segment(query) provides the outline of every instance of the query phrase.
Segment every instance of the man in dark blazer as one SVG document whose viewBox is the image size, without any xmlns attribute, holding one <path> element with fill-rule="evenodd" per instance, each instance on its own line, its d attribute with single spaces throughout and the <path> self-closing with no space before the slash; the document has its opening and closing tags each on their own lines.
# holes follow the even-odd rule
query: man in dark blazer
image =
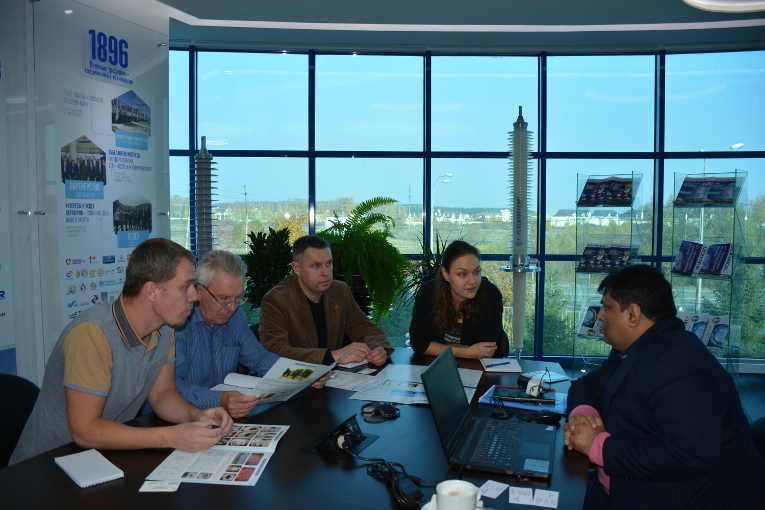
<svg viewBox="0 0 765 510">
<path fill-rule="evenodd" d="M 593 476 L 588 484 L 584 509 L 714 510 L 756 508 L 765 504 L 765 462 L 756 449 L 733 379 L 697 337 L 684 329 L 683 323 L 677 317 L 670 284 L 657 269 L 646 265 L 631 265 L 609 275 L 599 285 L 603 305 L 598 318 L 603 322 L 604 341 L 613 347 L 603 366 L 573 382 L 568 397 L 568 423 L 564 425 L 564 441 L 568 448 L 586 455 L 597 468 L 597 477 Z"/>
<path fill-rule="evenodd" d="M 318 236 L 308 235 L 294 241 L 292 268 L 295 274 L 286 278 L 266 294 L 262 300 L 259 330 L 261 344 L 269 350 L 283 357 L 319 364 L 329 364 L 342 358 L 343 363 L 365 361 L 379 366 L 385 363 L 392 349 L 383 331 L 373 323 L 361 310 L 355 301 L 348 285 L 341 281 L 333 280 L 332 254 L 328 243 Z M 346 334 L 351 343 L 345 341 Z"/>
</svg>

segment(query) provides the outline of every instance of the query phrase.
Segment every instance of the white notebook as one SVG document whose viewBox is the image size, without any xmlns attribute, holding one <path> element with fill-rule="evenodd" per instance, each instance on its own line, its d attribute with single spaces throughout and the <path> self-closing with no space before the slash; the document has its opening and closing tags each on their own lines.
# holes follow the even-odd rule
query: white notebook
<svg viewBox="0 0 765 510">
<path fill-rule="evenodd" d="M 83 452 L 55 458 L 56 464 L 64 470 L 70 477 L 73 481 L 83 488 L 124 477 L 123 471 L 118 468 L 101 454 L 96 450 L 92 449 Z"/>
<path fill-rule="evenodd" d="M 512 358 L 482 358 L 480 359 L 485 371 L 492 372 L 500 372 L 519 373 L 521 372 L 521 368 L 517 360 Z"/>
</svg>

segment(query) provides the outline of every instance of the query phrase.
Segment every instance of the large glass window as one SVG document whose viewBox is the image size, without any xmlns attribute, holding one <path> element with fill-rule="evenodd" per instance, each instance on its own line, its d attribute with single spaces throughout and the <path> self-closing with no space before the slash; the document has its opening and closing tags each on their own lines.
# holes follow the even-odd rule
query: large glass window
<svg viewBox="0 0 765 510">
<path fill-rule="evenodd" d="M 225 157 L 216 159 L 217 201 L 214 216 L 218 226 L 217 248 L 245 254 L 248 249 L 245 243 L 249 232 L 267 231 L 271 229 L 289 228 L 291 237 L 295 238 L 308 233 L 308 179 L 307 163 L 304 158 L 239 158 Z"/>
<path fill-rule="evenodd" d="M 529 131 L 536 132 L 538 128 L 538 84 L 537 59 L 532 57 L 434 57 L 431 64 L 432 82 L 431 116 L 432 120 L 432 149 L 436 151 L 508 151 L 508 132 L 512 130 L 521 106 Z"/>
<path fill-rule="evenodd" d="M 170 221 L 171 239 L 190 250 L 191 233 L 190 212 L 189 199 L 190 165 L 188 157 L 170 157 Z"/>
<path fill-rule="evenodd" d="M 547 162 L 548 185 L 545 191 L 547 207 L 545 214 L 546 235 L 545 240 L 547 253 L 582 255 L 582 230 L 592 243 L 598 238 L 610 241 L 623 240 L 628 237 L 639 241 L 639 256 L 652 255 L 651 219 L 653 204 L 653 160 L 623 160 L 558 159 Z M 596 207 L 576 207 L 583 184 L 588 176 L 604 178 L 611 176 L 633 176 L 635 181 L 633 208 L 600 206 Z M 577 246 L 576 214 L 580 215 L 579 230 L 579 246 Z M 581 215 L 587 215 L 587 221 L 581 222 Z"/>
<path fill-rule="evenodd" d="M 511 229 L 508 190 L 508 159 L 464 159 L 448 158 L 434 160 L 431 168 L 432 227 L 433 235 L 438 234 L 441 240 L 451 241 L 460 239 L 475 245 L 483 254 L 503 254 L 509 252 L 509 248 Z M 533 198 L 528 213 L 528 244 L 530 252 L 536 252 L 536 230 L 537 212 Z M 529 185 L 529 197 L 536 195 L 536 178 Z M 532 169 L 536 166 L 531 162 Z"/>
<path fill-rule="evenodd" d="M 602 152 L 653 151 L 654 122 L 655 60 L 652 56 L 559 56 L 548 58 L 548 121 L 547 150 L 561 152 Z"/>
<path fill-rule="evenodd" d="M 729 151 L 731 146 L 742 143 L 742 150 L 765 150 L 765 59 L 765 51 L 750 52 L 668 55 L 666 59 L 666 150 L 671 151 Z"/>
<path fill-rule="evenodd" d="M 559 355 L 563 356 L 570 355 L 573 347 L 572 343 L 575 322 L 579 318 L 575 309 L 575 292 L 574 275 L 571 262 L 550 261 L 545 264 L 544 309 L 543 327 L 545 332 L 544 351 L 545 355 Z"/>
<path fill-rule="evenodd" d="M 269 54 L 246 52 L 199 52 L 197 112 L 189 114 L 188 52 L 172 51 L 171 56 L 171 238 L 186 246 L 193 245 L 194 223 L 189 213 L 189 162 L 196 149 L 188 148 L 189 119 L 197 118 L 196 132 L 206 137 L 216 162 L 215 207 L 217 247 L 244 253 L 245 232 L 288 226 L 294 236 L 327 228 L 335 216 L 342 219 L 360 202 L 383 195 L 398 201 L 382 210 L 394 218 L 393 242 L 405 255 L 421 254 L 423 239 L 466 240 L 481 249 L 485 274 L 504 292 L 506 329 L 510 335 L 513 317 L 512 275 L 498 269 L 509 261 L 512 212 L 509 202 L 508 137 L 520 106 L 533 134 L 528 214 L 530 255 L 540 257 L 545 285 L 537 290 L 538 277 L 528 277 L 524 299 L 525 319 L 524 354 L 570 357 L 582 310 L 574 270 L 587 238 L 624 238 L 639 230 L 639 256 L 668 270 L 673 263 L 672 226 L 676 174 L 747 171 L 747 243 L 743 265 L 745 289 L 741 355 L 765 358 L 765 320 L 759 296 L 765 296 L 765 51 L 666 55 L 665 77 L 656 76 L 660 55 L 457 56 L 316 54 L 313 69 L 308 54 Z M 577 236 L 576 204 L 584 176 L 633 174 L 642 173 L 635 210 L 629 222 L 625 210 L 602 207 L 588 212 L 587 237 Z M 403 345 L 412 301 L 401 301 L 381 324 L 395 345 Z M 665 98 L 665 124 L 661 122 L 656 98 Z M 545 132 L 539 122 L 539 110 L 547 111 Z M 424 70 L 430 62 L 430 91 Z M 429 131 L 432 153 L 423 144 Z M 663 135 L 665 151 L 654 140 Z"/>
<path fill-rule="evenodd" d="M 169 90 L 173 92 L 168 96 L 170 121 L 173 128 L 169 130 L 169 147 L 173 149 L 180 149 L 188 147 L 189 139 L 189 53 L 185 51 L 169 51 Z"/>
<path fill-rule="evenodd" d="M 354 55 L 321 55 L 316 57 L 316 148 L 321 150 L 382 151 L 408 151 L 423 150 L 423 61 L 422 57 Z"/>
<path fill-rule="evenodd" d="M 307 149 L 308 87 L 307 59 L 306 55 L 249 53 L 201 52 L 199 56 L 198 88 L 199 136 L 207 136 L 208 149 L 216 147 L 229 150 L 247 149 L 294 150 Z"/>
<path fill-rule="evenodd" d="M 388 206 L 383 206 L 375 210 L 393 217 L 395 225 L 391 230 L 394 237 L 391 241 L 402 253 L 420 253 L 422 237 L 422 174 L 423 163 L 421 159 L 353 158 L 322 158 L 317 160 L 316 195 L 316 230 L 320 231 L 331 226 L 336 217 L 342 221 L 359 203 L 377 197 L 391 197 L 398 202 Z"/>
</svg>

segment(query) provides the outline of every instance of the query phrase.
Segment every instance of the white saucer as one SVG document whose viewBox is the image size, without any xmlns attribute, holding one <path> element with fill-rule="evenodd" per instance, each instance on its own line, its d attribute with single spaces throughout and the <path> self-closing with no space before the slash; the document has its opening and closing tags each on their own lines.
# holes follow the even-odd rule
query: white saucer
<svg viewBox="0 0 765 510">
<path fill-rule="evenodd" d="M 421 510 L 437 510 L 436 501 L 436 495 L 433 495 L 431 500 L 422 507 Z M 478 503 L 479 506 L 476 507 L 476 509 L 482 508 L 483 504 L 481 500 L 479 500 Z"/>
</svg>

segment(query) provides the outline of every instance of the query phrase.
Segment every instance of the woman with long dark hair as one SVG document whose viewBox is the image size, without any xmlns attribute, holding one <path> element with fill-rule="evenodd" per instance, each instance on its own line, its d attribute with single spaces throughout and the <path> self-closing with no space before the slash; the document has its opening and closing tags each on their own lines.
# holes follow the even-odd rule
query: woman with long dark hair
<svg viewBox="0 0 765 510">
<path fill-rule="evenodd" d="M 498 288 L 486 278 L 481 276 L 480 252 L 466 241 L 453 241 L 444 251 L 441 268 L 435 279 L 423 285 L 415 300 L 410 331 L 410 343 L 415 352 L 436 356 L 451 346 L 456 357 L 478 359 L 486 357 L 507 357 L 510 343 L 502 325 L 502 295 Z"/>
</svg>

